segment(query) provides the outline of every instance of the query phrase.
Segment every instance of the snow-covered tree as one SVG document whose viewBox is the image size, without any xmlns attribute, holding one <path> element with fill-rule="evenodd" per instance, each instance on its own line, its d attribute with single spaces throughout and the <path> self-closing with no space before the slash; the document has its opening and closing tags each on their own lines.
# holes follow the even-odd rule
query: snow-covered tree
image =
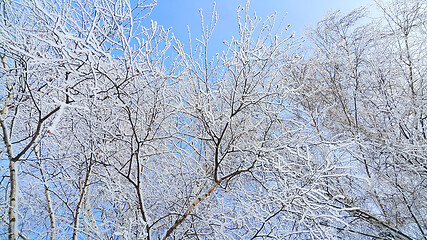
<svg viewBox="0 0 427 240">
<path fill-rule="evenodd" d="M 201 12 L 202 35 L 184 45 L 168 30 L 147 19 L 156 1 L 100 0 L 13 0 L 0 2 L 0 92 L 2 140 L 0 193 L 1 229 L 9 239 L 319 239 L 421 239 L 426 236 L 426 84 L 426 1 L 377 3 L 384 16 L 369 23 L 366 9 L 357 9 L 346 15 L 333 11 L 308 32 L 308 45 L 282 27 L 275 25 L 275 14 L 264 20 L 249 12 L 249 3 L 237 9 L 238 35 L 225 41 L 223 51 L 216 53 L 208 47 L 218 19 L 214 10 L 210 21 L 205 21 Z"/>
<path fill-rule="evenodd" d="M 422 1 L 396 1 L 391 3 L 377 3 L 385 16 L 368 24 L 365 9 L 358 9 L 344 16 L 335 11 L 318 23 L 317 27 L 309 32 L 309 38 L 313 45 L 314 56 L 298 72 L 299 81 L 307 84 L 303 90 L 306 95 L 298 101 L 308 110 L 320 138 L 326 141 L 336 141 L 337 145 L 346 145 L 346 163 L 349 168 L 346 172 L 350 177 L 334 183 L 346 198 L 345 205 L 360 208 L 349 215 L 362 222 L 357 230 L 371 235 L 375 231 L 380 231 L 379 237 L 392 236 L 397 239 L 425 238 L 426 187 L 425 151 L 426 147 L 425 88 L 424 79 L 426 75 L 425 40 L 425 23 L 426 3 Z"/>
</svg>

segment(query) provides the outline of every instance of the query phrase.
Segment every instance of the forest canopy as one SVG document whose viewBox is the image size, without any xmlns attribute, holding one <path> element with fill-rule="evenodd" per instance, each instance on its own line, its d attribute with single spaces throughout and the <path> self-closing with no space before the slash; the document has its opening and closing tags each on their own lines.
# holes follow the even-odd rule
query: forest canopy
<svg viewBox="0 0 427 240">
<path fill-rule="evenodd" d="M 304 35 L 295 34 L 276 24 L 276 14 L 263 20 L 248 9 L 249 3 L 237 9 L 238 35 L 224 40 L 223 49 L 215 53 L 207 46 L 215 30 L 217 15 L 201 18 L 202 34 L 187 46 L 168 29 L 147 20 L 157 1 L 151 0 L 2 0 L 0 4 L 0 147 L 0 238 L 9 239 L 365 239 L 427 239 L 427 82 L 427 2 L 423 0 L 403 0 L 375 1 L 380 16 L 373 18 L 366 7 L 346 13 L 338 11 L 330 12 Z"/>
</svg>

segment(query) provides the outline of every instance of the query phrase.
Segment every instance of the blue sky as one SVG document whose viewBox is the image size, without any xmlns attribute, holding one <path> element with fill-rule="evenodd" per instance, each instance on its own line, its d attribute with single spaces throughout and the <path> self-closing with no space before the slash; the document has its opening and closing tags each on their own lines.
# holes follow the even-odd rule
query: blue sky
<svg viewBox="0 0 427 240">
<path fill-rule="evenodd" d="M 158 4 L 154 9 L 149 18 L 157 22 L 167 28 L 172 27 L 172 31 L 179 40 L 187 46 L 188 41 L 187 26 L 189 26 L 192 34 L 192 38 L 200 38 L 200 17 L 198 9 L 203 9 L 204 16 L 206 25 L 211 16 L 213 3 L 216 2 L 216 8 L 219 18 L 211 43 L 213 46 L 217 47 L 225 40 L 230 40 L 232 35 L 236 36 L 237 25 L 236 14 L 236 10 L 239 5 L 244 6 L 246 1 L 240 0 L 158 0 Z M 291 24 L 289 34 L 295 31 L 298 37 L 304 30 L 305 26 L 309 25 L 313 26 L 330 10 L 340 10 L 344 12 L 348 12 L 358 7 L 373 3 L 373 0 L 252 0 L 250 4 L 250 13 L 254 12 L 263 19 L 277 11 L 277 23 L 283 22 L 284 25 Z"/>
</svg>

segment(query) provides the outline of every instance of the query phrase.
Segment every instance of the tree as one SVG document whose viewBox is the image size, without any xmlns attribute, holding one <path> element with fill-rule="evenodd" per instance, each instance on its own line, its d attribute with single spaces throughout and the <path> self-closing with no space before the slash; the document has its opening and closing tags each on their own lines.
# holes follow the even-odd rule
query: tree
<svg viewBox="0 0 427 240">
<path fill-rule="evenodd" d="M 18 220 L 18 213 L 30 214 L 34 220 L 39 219 L 33 213 L 40 203 L 48 205 L 51 222 L 50 231 L 53 239 L 55 231 L 62 232 L 63 237 L 69 231 L 70 227 L 64 227 L 55 217 L 54 210 L 64 217 L 62 221 L 67 223 L 67 210 L 72 217 L 72 236 L 77 239 L 82 208 L 86 205 L 91 174 L 95 166 L 94 157 L 98 153 L 97 140 L 87 136 L 98 122 L 94 113 L 94 105 L 98 100 L 104 74 L 113 78 L 118 72 L 114 69 L 119 63 L 119 59 L 113 60 L 111 52 L 124 56 L 123 60 L 132 59 L 130 41 L 137 38 L 133 34 L 139 31 L 140 27 L 132 24 L 141 20 L 151 11 L 153 4 L 142 2 L 132 3 L 119 1 L 112 4 L 105 1 L 2 1 L 1 33 L 2 83 L 1 94 L 3 106 L 1 121 L 3 142 L 7 150 L 6 155 L 9 160 L 9 181 L 10 187 L 7 207 L 10 214 L 7 221 L 9 239 L 25 238 L 23 231 L 26 227 L 28 219 Z M 40 178 L 45 188 L 46 201 L 35 202 L 30 201 L 41 198 L 35 192 L 23 197 L 17 190 L 18 181 L 17 177 L 18 165 L 26 171 L 21 182 L 21 194 L 28 189 L 38 189 L 31 182 Z M 31 237 L 43 236 L 43 226 L 40 220 L 29 226 L 35 231 Z M 68 184 L 80 172 L 83 176 L 77 182 Z M 27 201 L 31 204 L 25 205 L 19 210 L 17 203 Z M 126 74 L 133 73 L 137 69 L 130 70 L 126 67 L 122 68 Z M 55 177 L 64 181 L 53 181 Z M 70 121 L 61 122 L 64 118 Z"/>
<path fill-rule="evenodd" d="M 202 36 L 185 46 L 166 29 L 146 19 L 156 2 L 61 0 L 2 1 L 0 32 L 0 55 L 2 59 L 0 97 L 3 108 L 1 119 L 3 146 L 1 172 L 1 208 L 5 216 L 0 226 L 8 232 L 9 239 L 232 239 L 335 239 L 411 239 L 425 236 L 425 122 L 425 52 L 421 43 L 425 38 L 425 3 L 416 1 L 403 5 L 378 4 L 385 13 L 385 22 L 363 23 L 367 12 L 359 8 L 345 16 L 333 11 L 308 34 L 311 45 L 302 46 L 303 41 L 286 32 L 287 27 L 275 26 L 275 14 L 263 21 L 249 10 L 249 3 L 237 9 L 238 36 L 224 43 L 224 51 L 213 55 L 209 46 L 217 19 L 215 9 L 208 24 L 201 15 Z"/>
<path fill-rule="evenodd" d="M 425 69 L 423 48 L 419 41 L 425 38 L 422 34 L 423 19 L 422 15 L 425 11 L 425 3 L 417 1 L 405 3 L 398 1 L 389 5 L 378 4 L 384 12 L 386 21 L 361 25 L 358 20 L 364 17 L 363 9 L 357 10 L 347 15 L 341 16 L 338 11 L 331 14 L 319 23 L 309 36 L 314 45 L 315 57 L 306 64 L 314 69 L 302 76 L 303 82 L 306 78 L 314 85 L 323 87 L 314 89 L 306 88 L 308 97 L 300 100 L 312 117 L 315 126 L 318 130 L 321 138 L 330 141 L 338 139 L 347 145 L 349 175 L 356 177 L 348 183 L 336 182 L 346 198 L 349 206 L 356 206 L 369 213 L 358 215 L 363 221 L 368 223 L 368 228 L 379 228 L 382 235 L 391 235 L 398 239 L 423 238 L 426 227 L 422 216 L 425 208 L 424 192 L 425 170 L 423 166 L 425 145 L 423 109 L 425 104 L 419 97 L 423 96 Z M 347 184 L 358 184 L 357 191 L 351 190 Z"/>
</svg>

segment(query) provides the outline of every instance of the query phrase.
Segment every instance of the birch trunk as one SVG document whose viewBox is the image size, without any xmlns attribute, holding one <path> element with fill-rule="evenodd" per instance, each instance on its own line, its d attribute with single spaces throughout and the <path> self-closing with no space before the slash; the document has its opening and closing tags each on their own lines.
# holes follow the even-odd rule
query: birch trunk
<svg viewBox="0 0 427 240">
<path fill-rule="evenodd" d="M 11 142 L 9 138 L 10 132 L 5 122 L 5 118 L 7 115 L 10 100 L 13 98 L 10 92 L 6 100 L 5 105 L 2 111 L 0 118 L 0 124 L 2 129 L 3 135 L 3 140 L 6 148 L 7 154 L 9 161 L 10 185 L 9 205 L 8 214 L 8 239 L 13 240 L 17 239 L 17 206 L 16 198 L 17 194 L 17 165 L 16 161 L 18 160 L 14 158 Z"/>
<path fill-rule="evenodd" d="M 100 236 L 100 232 L 93 214 L 91 205 L 89 201 L 89 196 L 90 186 L 88 186 L 86 192 L 85 191 L 84 204 L 84 210 L 88 219 L 88 224 L 87 221 L 85 222 L 86 226 L 91 231 L 94 231 L 96 236 L 98 237 Z M 87 238 L 88 240 L 90 239 L 90 235 L 88 234 Z M 90 232 L 89 231 L 85 231 L 88 232 Z"/>
<path fill-rule="evenodd" d="M 9 209 L 8 213 L 9 219 L 9 240 L 15 240 L 17 236 L 17 216 L 16 212 L 17 208 L 16 196 L 17 190 L 17 173 L 16 162 L 13 158 L 9 161 L 10 181 L 10 190 Z"/>
<path fill-rule="evenodd" d="M 55 217 L 53 209 L 52 202 L 49 191 L 49 188 L 46 177 L 44 173 L 43 166 L 41 162 L 40 163 L 40 171 L 42 178 L 44 186 L 46 200 L 48 208 L 48 215 L 49 213 L 51 231 L 50 235 L 50 239 L 53 240 L 55 239 Z"/>
<path fill-rule="evenodd" d="M 81 210 L 84 204 L 85 193 L 89 184 L 89 178 L 91 173 L 91 169 L 90 167 L 86 173 L 82 188 L 78 204 L 77 203 L 74 219 L 74 228 L 72 240 L 77 240 L 78 236 L 79 226 L 79 219 Z"/>
</svg>

